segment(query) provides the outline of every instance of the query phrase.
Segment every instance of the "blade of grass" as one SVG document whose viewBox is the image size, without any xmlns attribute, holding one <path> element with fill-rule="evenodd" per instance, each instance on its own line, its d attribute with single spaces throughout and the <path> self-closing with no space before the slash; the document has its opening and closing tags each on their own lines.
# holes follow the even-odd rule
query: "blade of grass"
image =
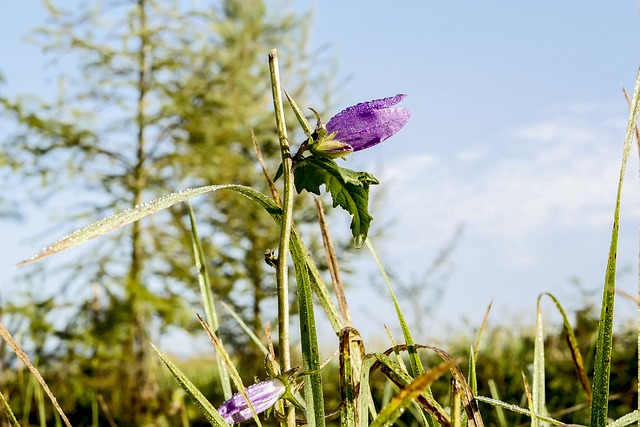
<svg viewBox="0 0 640 427">
<path fill-rule="evenodd" d="M 344 322 L 348 327 L 352 324 L 343 284 L 341 279 L 338 261 L 330 234 L 323 207 L 320 198 L 314 196 L 314 202 L 316 209 L 322 236 L 326 259 L 338 304 Z"/>
<path fill-rule="evenodd" d="M 406 373 L 408 378 L 411 378 L 409 374 L 403 359 L 399 351 L 396 343 L 391 332 L 385 324 L 384 328 L 390 342 L 394 351 L 396 357 L 396 361 L 399 366 L 400 370 Z M 427 417 L 424 411 L 420 409 L 420 405 L 414 402 L 409 408 L 417 419 L 417 422 L 424 426 L 429 425 L 427 418 L 431 412 L 427 412 Z M 427 391 L 425 399 L 431 397 L 430 391 Z M 404 385 L 408 384 L 411 380 L 409 379 Z"/>
<path fill-rule="evenodd" d="M 499 427 L 507 427 L 508 425 L 504 412 L 503 408 L 500 406 L 494 405 L 499 425 Z M 499 401 L 500 399 L 499 393 L 495 382 L 492 378 L 488 382 L 489 388 L 491 395 L 494 400 Z"/>
<path fill-rule="evenodd" d="M 451 414 L 451 427 L 461 427 L 462 423 L 461 418 L 461 394 L 457 387 L 452 387 L 452 391 L 453 397 L 452 395 Z"/>
<path fill-rule="evenodd" d="M 213 185 L 187 189 L 170 194 L 115 214 L 100 220 L 78 230 L 60 239 L 42 250 L 28 259 L 21 262 L 17 265 L 23 265 L 34 262 L 57 253 L 74 247 L 128 224 L 132 223 L 178 203 L 208 192 L 231 187 L 228 185 Z"/>
<path fill-rule="evenodd" d="M 299 107 L 292 97 L 289 94 L 285 89 L 284 91 L 285 95 L 296 117 L 304 132 L 307 137 L 311 137 L 314 130 L 311 126 Z"/>
<path fill-rule="evenodd" d="M 121 227 L 170 207 L 178 203 L 186 201 L 194 197 L 219 190 L 231 190 L 253 201 L 265 209 L 278 225 L 280 225 L 282 216 L 282 210 L 274 201 L 262 193 L 250 187 L 234 184 L 214 185 L 192 188 L 176 192 L 130 209 L 117 213 L 86 226 L 57 241 L 18 265 L 22 265 L 34 262 L 57 253 L 74 247 Z M 337 335 L 343 326 L 320 272 L 312 261 L 306 248 L 303 244 L 297 231 L 293 228 L 291 237 L 292 245 L 297 245 L 307 258 L 307 266 L 310 272 L 312 289 L 317 296 L 319 302 Z"/>
<path fill-rule="evenodd" d="M 534 348 L 533 375 L 533 380 L 531 396 L 532 400 L 532 408 L 533 412 L 544 416 L 548 415 L 546 408 L 546 404 L 545 389 L 546 385 L 545 380 L 545 364 L 543 320 L 541 306 L 541 299 L 543 295 L 540 295 L 537 300 L 536 321 L 535 329 Z M 548 423 L 539 423 L 540 427 L 547 427 Z M 536 426 L 538 424 L 536 419 Z"/>
<path fill-rule="evenodd" d="M 278 191 L 276 187 L 267 170 L 257 139 L 253 130 L 252 129 L 251 135 L 255 153 L 260 165 L 264 176 L 271 193 L 271 195 L 276 204 L 281 207 L 281 199 Z"/>
<path fill-rule="evenodd" d="M 221 304 L 240 326 L 254 343 L 260 350 L 265 356 L 269 354 L 269 351 L 266 346 L 262 343 L 258 337 L 249 327 L 235 311 L 228 304 L 223 301 L 220 301 Z"/>
<path fill-rule="evenodd" d="M 13 427 L 21 427 L 12 411 L 10 406 L 4 397 L 4 396 L 1 391 L 0 394 L 0 400 L 3 406 L 6 415 L 9 421 Z"/>
<path fill-rule="evenodd" d="M 469 356 L 469 368 L 468 377 L 467 381 L 472 394 L 475 395 L 477 394 L 477 378 L 476 355 L 476 351 L 471 346 Z M 465 413 L 462 421 L 464 425 L 468 425 L 466 424 L 468 420 Z M 480 331 L 485 327 L 481 326 Z M 480 340 L 475 340 L 477 344 Z"/>
<path fill-rule="evenodd" d="M 392 360 L 387 354 L 375 354 L 381 370 L 390 381 L 402 389 L 408 386 L 413 382 L 413 378 L 407 373 L 405 368 L 400 362 L 400 358 L 396 361 Z M 440 426 L 449 427 L 451 422 L 450 417 L 440 404 L 436 401 L 428 390 L 427 390 L 415 399 L 422 409 L 437 421 Z M 378 366 L 375 364 L 374 369 Z"/>
<path fill-rule="evenodd" d="M 468 383 L 471 390 L 474 395 L 478 394 L 477 393 L 477 386 L 476 363 L 476 352 L 471 347 L 469 357 L 469 364 Z"/>
<path fill-rule="evenodd" d="M 627 162 L 640 108 L 640 68 L 637 74 L 626 132 L 614 212 L 612 235 L 603 290 L 602 305 L 596 347 L 594 376 L 592 388 L 593 398 L 591 409 L 591 419 L 590 426 L 595 427 L 604 427 L 607 422 L 608 402 L 612 349 L 613 324 L 616 276 L 616 260 L 618 241 L 621 194 Z"/>
<path fill-rule="evenodd" d="M 340 418 L 342 427 L 355 427 L 358 423 L 357 415 L 358 411 L 357 405 L 358 403 L 357 397 L 358 381 L 361 377 L 358 373 L 362 362 L 352 359 L 359 356 L 352 354 L 352 342 L 357 341 L 361 346 L 362 340 L 357 330 L 351 327 L 347 327 L 341 331 L 339 339 L 340 345 L 339 349 L 340 351 L 339 363 L 340 371 L 340 393 L 341 403 Z M 360 355 L 365 352 L 359 352 Z"/>
<path fill-rule="evenodd" d="M 486 327 L 491 310 L 493 302 L 490 302 L 490 303 L 487 308 L 484 315 L 483 320 L 477 334 L 474 349 L 474 360 L 477 360 L 480 346 L 480 344 L 482 333 Z"/>
<path fill-rule="evenodd" d="M 38 418 L 40 425 L 40 427 L 46 427 L 46 409 L 45 405 L 44 394 L 41 388 L 37 388 L 35 395 L 37 404 L 37 408 Z"/>
<path fill-rule="evenodd" d="M 71 424 L 58 403 L 57 400 L 36 368 L 30 361 L 27 355 L 20 346 L 0 322 L 0 337 L 2 337 L 12 349 L 17 356 L 28 368 L 40 384 L 65 423 L 66 427 L 71 427 Z"/>
<path fill-rule="evenodd" d="M 590 404 L 592 400 L 592 395 L 587 376 L 585 365 L 578 344 L 577 340 L 568 318 L 567 314 L 557 298 L 553 294 L 547 293 L 542 294 L 551 298 L 563 318 L 563 326 L 565 334 L 572 357 L 577 374 Z"/>
<path fill-rule="evenodd" d="M 213 331 L 217 334 L 219 329 L 219 324 L 210 281 L 205 258 L 200 239 L 198 235 L 194 212 L 190 204 L 187 202 L 191 228 L 192 249 L 194 253 L 195 265 L 198 272 L 198 281 L 202 300 L 207 321 Z M 225 400 L 231 398 L 232 394 L 230 379 L 229 374 L 221 358 L 216 358 L 216 363 Z"/>
<path fill-rule="evenodd" d="M 363 365 L 358 396 L 358 403 L 356 407 L 358 411 L 359 427 L 369 427 L 369 414 L 374 420 L 377 414 L 372 398 L 369 378 L 372 365 L 377 361 L 374 355 L 368 354 L 364 358 Z"/>
<path fill-rule="evenodd" d="M 412 374 L 414 378 L 420 375 L 425 371 L 417 352 L 414 341 L 394 292 L 389 278 L 369 238 L 366 238 L 365 242 L 386 284 L 394 306 L 401 328 L 404 339 L 408 349 L 409 359 Z M 427 421 L 430 427 L 437 427 L 436 421 L 432 416 L 428 416 Z"/>
<path fill-rule="evenodd" d="M 276 272 L 278 320 L 279 350 L 279 360 L 282 371 L 287 371 L 291 369 L 290 338 L 289 275 L 288 271 L 289 265 L 289 249 L 292 226 L 293 200 L 293 175 L 292 170 L 293 166 L 287 134 L 282 101 L 277 52 L 275 48 L 269 52 L 268 58 L 271 81 L 272 94 L 276 125 L 282 160 L 283 180 L 284 184 L 282 210 L 282 219 L 280 225 L 280 234 L 278 256 Z M 295 427 L 295 411 L 291 403 L 284 404 L 288 427 Z"/>
<path fill-rule="evenodd" d="M 524 386 L 525 395 L 527 400 L 529 411 L 531 415 L 531 427 L 538 427 L 539 423 L 538 422 L 537 413 L 534 407 L 534 402 L 527 379 L 523 371 L 522 374 L 522 378 Z"/>
<path fill-rule="evenodd" d="M 372 255 L 386 284 L 396 311 L 396 314 L 400 323 L 404 339 L 407 345 L 412 374 L 415 377 L 423 373 L 424 369 L 415 347 L 415 343 L 411 334 L 392 287 L 391 283 L 382 263 L 378 257 L 369 237 L 365 242 L 367 247 Z"/>
<path fill-rule="evenodd" d="M 532 414 L 530 410 L 521 407 L 516 405 L 511 404 L 498 400 L 482 396 L 476 396 L 476 399 L 479 401 L 517 413 L 541 420 L 557 426 L 565 425 L 565 423 L 561 421 L 549 417 Z"/>
<path fill-rule="evenodd" d="M 180 385 L 190 397 L 207 420 L 214 426 L 228 427 L 229 426 L 218 412 L 198 389 L 177 366 L 172 363 L 158 348 L 151 344 L 154 349 L 162 361 Z"/>
<path fill-rule="evenodd" d="M 629 425 L 637 421 L 640 421 L 640 414 L 638 410 L 634 410 L 634 411 L 619 418 L 613 422 L 608 425 L 607 427 L 621 427 Z"/>
<path fill-rule="evenodd" d="M 638 336 L 637 340 L 638 344 L 637 360 L 638 364 L 637 383 L 637 389 L 638 393 L 637 404 L 640 408 L 640 303 L 638 306 L 638 313 L 637 332 Z M 638 267 L 637 290 L 638 296 L 637 300 L 640 299 L 640 250 L 639 252 Z M 636 125 L 635 130 L 635 134 L 636 140 L 638 147 L 638 153 L 640 157 L 640 128 Z M 625 88 L 623 86 L 622 90 L 627 103 L 630 110 L 632 109 L 632 104 L 628 94 Z M 640 420 L 637 425 L 640 427 Z M 639 178 L 640 176 L 640 169 L 639 171 Z M 639 241 L 640 244 L 640 238 Z"/>
<path fill-rule="evenodd" d="M 300 323 L 300 336 L 302 356 L 304 370 L 309 373 L 304 383 L 307 422 L 310 427 L 321 427 L 325 426 L 324 409 L 324 400 L 321 375 L 320 374 L 321 364 L 315 319 L 311 288 L 311 281 L 307 264 L 307 259 L 304 253 L 298 245 L 292 245 L 291 250 L 296 277 L 299 315 Z"/>
<path fill-rule="evenodd" d="M 458 365 L 454 364 L 451 370 L 452 377 L 456 381 L 455 386 L 459 388 L 463 393 L 462 396 L 464 406 L 471 427 L 482 427 L 484 426 L 482 418 L 480 414 L 475 396 L 466 381 L 463 373 Z M 453 361 L 454 359 L 450 354 L 443 350 L 433 346 L 417 344 L 416 349 L 427 349 L 433 351 L 445 361 Z M 400 345 L 395 348 L 386 350 L 384 354 L 388 355 L 396 351 L 407 351 L 407 345 Z"/>
<path fill-rule="evenodd" d="M 250 399 L 248 398 L 245 387 L 240 376 L 223 344 L 202 317 L 197 313 L 195 314 L 207 334 L 214 345 L 218 354 L 223 360 L 232 379 L 236 387 L 245 400 L 252 413 L 253 418 L 258 426 L 261 427 L 261 423 Z"/>
</svg>

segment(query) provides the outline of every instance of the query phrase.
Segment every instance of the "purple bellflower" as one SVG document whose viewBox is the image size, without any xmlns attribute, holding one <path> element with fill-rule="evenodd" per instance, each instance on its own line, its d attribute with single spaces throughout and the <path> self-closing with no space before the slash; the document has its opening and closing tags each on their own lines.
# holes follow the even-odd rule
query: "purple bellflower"
<svg viewBox="0 0 640 427">
<path fill-rule="evenodd" d="M 287 390 L 287 386 L 279 377 L 275 377 L 268 380 L 262 381 L 246 387 L 246 393 L 256 413 L 261 413 L 270 408 L 284 395 Z M 252 418 L 252 412 L 241 393 L 237 393 L 228 400 L 223 403 L 218 409 L 218 411 L 224 420 L 230 424 L 238 423 Z"/>
<path fill-rule="evenodd" d="M 405 126 L 410 117 L 410 110 L 403 108 L 392 108 L 408 95 L 400 94 L 395 96 L 361 103 L 346 109 L 332 117 L 326 125 L 327 141 L 321 142 L 321 150 L 324 144 L 331 142 L 334 146 L 326 145 L 328 152 L 337 153 L 341 151 L 347 154 L 352 151 L 358 151 L 371 147 L 380 143 L 392 136 Z M 342 143 L 342 147 L 336 147 L 335 143 Z"/>
</svg>

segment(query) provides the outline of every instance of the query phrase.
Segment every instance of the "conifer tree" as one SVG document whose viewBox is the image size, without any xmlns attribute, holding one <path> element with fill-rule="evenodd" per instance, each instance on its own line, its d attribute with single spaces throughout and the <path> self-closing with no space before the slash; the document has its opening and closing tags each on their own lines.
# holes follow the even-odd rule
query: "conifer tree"
<svg viewBox="0 0 640 427">
<path fill-rule="evenodd" d="M 305 65 L 305 16 L 280 10 L 272 13 L 262 0 L 228 0 L 209 5 L 174 1 L 132 0 L 106 2 L 71 11 L 49 3 L 50 23 L 36 32 L 37 39 L 52 59 L 78 64 L 80 68 L 59 78 L 59 96 L 56 100 L 0 97 L 0 107 L 12 116 L 19 130 L 2 141 L 7 161 L 1 163 L 21 178 L 23 193 L 35 195 L 46 208 L 64 205 L 65 227 L 69 231 L 106 215 L 191 185 L 235 182 L 266 189 L 253 149 L 251 131 L 255 133 L 268 165 L 274 168 L 277 155 L 265 54 L 274 46 L 297 61 L 285 67 L 290 83 L 288 90 L 303 100 L 311 77 Z M 75 258 L 60 266 L 54 276 L 48 267 L 26 269 L 25 281 L 59 287 L 55 299 L 70 302 L 76 309 L 64 326 L 55 321 L 56 350 L 46 354 L 50 362 L 55 355 L 61 365 L 75 368 L 58 373 L 58 379 L 85 371 L 90 379 L 74 394 L 78 424 L 90 423 L 82 415 L 90 411 L 95 422 L 98 395 L 121 424 L 140 425 L 164 417 L 166 398 L 161 397 L 148 342 L 171 325 L 190 326 L 193 317 L 189 301 L 197 301 L 189 227 L 184 205 L 108 235 L 88 249 L 77 249 Z M 269 272 L 263 261 L 264 250 L 276 247 L 275 226 L 265 214 L 234 196 L 223 194 L 193 202 L 217 296 L 232 303 L 258 331 L 263 326 L 262 303 L 270 293 Z M 315 84 L 316 96 L 321 95 L 322 84 Z M 37 346 L 44 356 L 47 344 Z"/>
</svg>

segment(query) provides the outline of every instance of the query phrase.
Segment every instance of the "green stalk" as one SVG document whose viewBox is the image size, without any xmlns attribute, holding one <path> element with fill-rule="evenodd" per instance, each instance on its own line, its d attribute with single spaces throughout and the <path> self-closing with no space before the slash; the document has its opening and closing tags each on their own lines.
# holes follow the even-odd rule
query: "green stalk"
<svg viewBox="0 0 640 427">
<path fill-rule="evenodd" d="M 276 276 L 277 284 L 279 344 L 280 353 L 279 360 L 282 372 L 288 371 L 291 367 L 290 351 L 289 314 L 288 265 L 289 244 L 292 226 L 293 188 L 292 160 L 287 136 L 279 75 L 278 62 L 276 49 L 272 49 L 269 53 L 269 66 L 276 123 L 280 146 L 282 159 L 284 189 L 283 194 L 282 216 Z M 287 426 L 295 427 L 295 413 L 289 404 L 287 406 Z"/>
</svg>

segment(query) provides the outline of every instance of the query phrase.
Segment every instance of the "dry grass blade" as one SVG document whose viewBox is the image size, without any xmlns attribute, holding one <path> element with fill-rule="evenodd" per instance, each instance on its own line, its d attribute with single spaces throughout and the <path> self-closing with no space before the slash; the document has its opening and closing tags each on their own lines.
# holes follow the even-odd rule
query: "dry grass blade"
<svg viewBox="0 0 640 427">
<path fill-rule="evenodd" d="M 633 302 L 639 306 L 640 308 L 640 298 L 625 291 L 617 288 L 616 291 L 617 294 Z"/>
<path fill-rule="evenodd" d="M 473 355 L 475 361 L 476 359 L 477 361 L 480 344 L 481 337 L 484 330 L 488 321 L 489 315 L 492 307 L 493 301 L 491 301 L 487 308 L 481 325 L 477 333 L 475 345 L 473 350 L 474 354 Z"/>
<path fill-rule="evenodd" d="M 281 198 L 277 189 L 266 168 L 262 154 L 255 135 L 254 131 L 252 129 L 251 133 L 252 141 L 257 158 L 261 166 L 262 171 L 266 181 L 268 185 L 273 199 L 276 204 L 280 207 L 282 206 Z"/>
<path fill-rule="evenodd" d="M 458 365 L 454 364 L 451 368 L 451 373 L 455 381 L 455 385 L 462 391 L 462 399 L 468 419 L 469 426 L 474 427 L 483 427 L 484 425 L 478 406 L 477 401 L 472 391 L 467 382 L 463 373 Z M 439 355 L 444 361 L 453 361 L 454 359 L 450 354 L 445 351 L 433 346 L 418 344 L 416 344 L 414 348 L 419 349 L 424 348 L 432 351 Z M 384 354 L 388 355 L 395 351 L 407 351 L 408 347 L 405 343 L 386 350 Z M 373 364 L 372 370 L 377 368 L 376 364 Z"/>
<path fill-rule="evenodd" d="M 202 393 L 176 365 L 172 362 L 156 347 L 152 344 L 150 344 L 158 356 L 175 379 L 186 393 L 193 401 L 200 411 L 211 424 L 213 426 L 218 426 L 222 427 L 228 425 L 216 409 L 212 405 Z"/>
<path fill-rule="evenodd" d="M 530 415 L 531 413 L 531 427 L 538 427 L 538 419 L 534 410 L 534 404 L 533 399 L 527 379 L 523 371 L 522 373 L 522 377 L 524 385 L 525 393 L 527 399 Z"/>
<path fill-rule="evenodd" d="M 626 100 L 629 108 L 630 108 L 631 110 L 632 106 L 631 100 L 625 88 L 623 86 L 622 90 Z M 636 124 L 635 130 L 636 140 L 640 150 L 640 130 Z M 640 155 L 640 151 L 639 149 L 639 153 Z"/>
<path fill-rule="evenodd" d="M 407 387 L 414 379 L 408 374 L 407 374 L 400 364 L 393 361 L 384 354 L 375 354 L 377 360 L 381 363 L 380 368 L 383 374 L 400 388 Z M 416 397 L 415 402 L 425 411 L 443 427 L 450 427 L 451 423 L 451 418 L 444 409 L 432 396 L 427 390 L 426 392 Z M 372 372 L 375 367 L 376 366 L 372 366 Z"/>
<path fill-rule="evenodd" d="M 226 365 L 232 380 L 247 403 L 252 413 L 253 417 L 259 427 L 261 423 L 251 401 L 250 400 L 247 395 L 246 390 L 236 369 L 228 354 L 224 348 L 221 341 L 211 329 L 205 320 L 197 312 L 196 315 L 199 321 L 214 345 L 218 354 L 223 360 Z"/>
<path fill-rule="evenodd" d="M 107 421 L 111 427 L 117 427 L 117 425 L 106 402 L 101 394 L 97 394 L 99 395 L 97 396 L 99 404 L 102 409 Z"/>
<path fill-rule="evenodd" d="M 590 403 L 592 400 L 592 392 L 587 375 L 585 366 L 575 334 L 569 322 L 569 319 L 564 309 L 557 298 L 552 294 L 547 293 L 543 294 L 551 298 L 563 319 L 563 328 L 565 333 L 565 337 L 567 341 L 578 377 Z"/>
<path fill-rule="evenodd" d="M 57 400 L 51 391 L 38 371 L 33 365 L 26 354 L 8 331 L 0 323 L 0 335 L 9 345 L 18 357 L 28 368 L 41 385 L 44 390 L 67 427 L 71 427 L 71 424 L 58 403 Z"/>
<path fill-rule="evenodd" d="M 343 318 L 344 323 L 349 327 L 352 323 L 342 281 L 340 275 L 339 265 L 333 244 L 330 236 L 327 222 L 321 200 L 317 197 L 314 197 L 314 201 L 319 221 L 327 263 L 338 303 L 339 309 Z"/>
<path fill-rule="evenodd" d="M 428 370 L 419 376 L 408 385 L 400 390 L 380 412 L 378 416 L 372 423 L 370 427 L 379 427 L 391 425 L 413 401 L 423 394 L 424 391 L 437 379 L 451 369 L 455 364 L 453 360 L 443 361 L 444 362 L 433 368 Z"/>
</svg>

